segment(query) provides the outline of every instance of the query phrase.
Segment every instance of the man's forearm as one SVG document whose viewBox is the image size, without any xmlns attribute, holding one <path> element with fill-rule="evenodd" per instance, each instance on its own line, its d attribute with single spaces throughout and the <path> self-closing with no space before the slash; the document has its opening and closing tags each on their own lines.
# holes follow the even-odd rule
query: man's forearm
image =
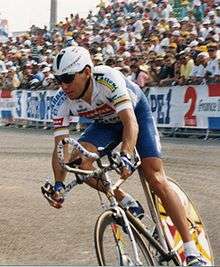
<svg viewBox="0 0 220 267">
<path fill-rule="evenodd" d="M 61 181 L 63 182 L 66 176 L 66 172 L 61 166 L 59 163 L 57 155 L 56 150 L 53 151 L 52 160 L 52 166 L 54 174 L 55 181 Z"/>
<path fill-rule="evenodd" d="M 134 123 L 130 122 L 124 126 L 123 133 L 122 142 L 121 151 L 131 154 L 133 153 L 135 145 L 136 145 L 138 133 L 138 127 L 137 123 Z"/>
</svg>

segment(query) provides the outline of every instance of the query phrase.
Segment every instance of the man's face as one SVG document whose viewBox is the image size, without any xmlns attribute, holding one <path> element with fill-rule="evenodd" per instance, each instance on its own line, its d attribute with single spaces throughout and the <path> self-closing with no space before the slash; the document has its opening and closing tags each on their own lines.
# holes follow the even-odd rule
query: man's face
<svg viewBox="0 0 220 267">
<path fill-rule="evenodd" d="M 215 58 L 216 57 L 217 49 L 218 48 L 213 47 L 209 47 L 208 49 L 209 57 L 211 58 Z"/>
<path fill-rule="evenodd" d="M 61 86 L 63 90 L 71 100 L 73 100 L 78 99 L 84 90 L 87 82 L 90 79 L 91 75 L 91 69 L 88 67 L 86 67 L 84 71 L 79 73 L 76 73 L 74 78 L 71 83 L 66 83 L 62 82 L 61 85 Z"/>
</svg>

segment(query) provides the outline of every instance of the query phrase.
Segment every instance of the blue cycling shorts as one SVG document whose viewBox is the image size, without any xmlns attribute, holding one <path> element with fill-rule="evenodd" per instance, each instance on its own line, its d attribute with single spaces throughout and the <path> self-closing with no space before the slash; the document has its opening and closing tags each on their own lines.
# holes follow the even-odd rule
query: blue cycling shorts
<svg viewBox="0 0 220 267">
<path fill-rule="evenodd" d="M 141 158 L 154 157 L 161 157 L 161 148 L 159 135 L 149 106 L 147 98 L 143 95 L 134 110 L 137 120 L 139 126 L 139 130 L 137 142 L 136 147 L 139 154 Z M 113 124 L 102 123 L 94 122 L 84 132 L 79 139 L 79 141 L 86 142 L 90 143 L 97 147 L 105 147 L 109 144 L 114 142 L 116 147 L 122 140 L 123 126 L 121 122 Z"/>
</svg>

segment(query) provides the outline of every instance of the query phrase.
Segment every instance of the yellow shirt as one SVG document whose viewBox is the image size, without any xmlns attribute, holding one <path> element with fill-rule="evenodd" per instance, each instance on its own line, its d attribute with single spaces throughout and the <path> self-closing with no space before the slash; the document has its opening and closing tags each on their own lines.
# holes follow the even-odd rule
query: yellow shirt
<svg viewBox="0 0 220 267">
<path fill-rule="evenodd" d="M 193 59 L 191 59 L 184 65 L 185 64 L 181 64 L 180 69 L 180 75 L 184 77 L 186 79 L 188 79 L 192 71 L 193 65 L 194 67 L 194 63 Z"/>
</svg>

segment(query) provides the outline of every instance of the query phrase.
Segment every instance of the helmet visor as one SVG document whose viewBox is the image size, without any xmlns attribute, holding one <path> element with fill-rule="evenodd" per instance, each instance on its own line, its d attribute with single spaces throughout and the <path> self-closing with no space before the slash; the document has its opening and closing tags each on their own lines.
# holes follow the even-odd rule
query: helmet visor
<svg viewBox="0 0 220 267">
<path fill-rule="evenodd" d="M 70 74 L 64 73 L 66 74 L 59 75 L 55 75 L 55 78 L 59 84 L 63 83 L 70 84 L 75 78 L 75 74 Z"/>
</svg>

